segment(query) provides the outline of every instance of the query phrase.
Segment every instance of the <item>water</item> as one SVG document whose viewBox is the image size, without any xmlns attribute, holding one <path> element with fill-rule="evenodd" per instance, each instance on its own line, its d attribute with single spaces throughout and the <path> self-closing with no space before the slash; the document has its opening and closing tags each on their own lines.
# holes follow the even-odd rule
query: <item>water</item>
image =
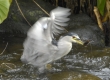
<svg viewBox="0 0 110 80">
<path fill-rule="evenodd" d="M 52 65 L 50 70 L 47 70 L 46 72 L 39 75 L 37 71 L 37 69 L 30 65 L 23 64 L 20 60 L 21 55 L 23 50 L 23 48 L 22 44 L 25 38 L 23 37 L 17 38 L 19 37 L 15 37 L 12 35 L 10 36 L 1 36 L 0 39 L 0 54 L 4 49 L 4 51 L 0 56 L 0 79 L 3 80 L 11 79 L 12 80 L 86 80 L 101 80 L 110 80 L 110 48 L 96 49 L 96 48 L 80 46 L 73 49 L 71 51 L 69 54 L 59 60 L 56 61 L 51 64 Z"/>
</svg>

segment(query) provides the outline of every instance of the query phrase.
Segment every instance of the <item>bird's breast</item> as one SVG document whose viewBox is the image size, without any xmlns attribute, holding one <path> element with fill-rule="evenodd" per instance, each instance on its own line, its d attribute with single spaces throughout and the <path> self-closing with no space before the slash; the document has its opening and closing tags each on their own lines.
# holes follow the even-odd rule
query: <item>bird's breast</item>
<svg viewBox="0 0 110 80">
<path fill-rule="evenodd" d="M 72 43 L 70 42 L 60 42 L 59 44 L 58 42 L 58 47 L 59 51 L 58 49 L 58 55 L 59 53 L 62 57 L 63 56 L 67 55 L 70 51 L 72 47 Z"/>
</svg>

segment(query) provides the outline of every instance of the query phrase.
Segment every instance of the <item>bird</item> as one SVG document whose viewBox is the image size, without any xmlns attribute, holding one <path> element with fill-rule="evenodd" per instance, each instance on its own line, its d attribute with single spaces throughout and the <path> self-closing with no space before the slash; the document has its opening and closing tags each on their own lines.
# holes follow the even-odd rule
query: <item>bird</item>
<svg viewBox="0 0 110 80">
<path fill-rule="evenodd" d="M 40 72 L 44 71 L 45 70 L 45 66 L 49 63 L 53 63 L 52 62 L 57 60 L 68 54 L 71 51 L 72 47 L 72 43 L 78 43 L 82 45 L 84 44 L 84 43 L 76 33 L 72 33 L 68 35 L 62 36 L 60 36 L 59 40 L 55 40 L 57 39 L 55 37 L 61 34 L 65 29 L 64 27 L 68 25 L 68 21 L 71 19 L 69 17 L 71 13 L 70 10 L 71 9 L 61 7 L 57 7 L 50 12 L 50 16 L 48 17 L 43 17 L 36 21 L 34 25 L 29 29 L 27 33 L 27 37 L 24 42 L 23 45 L 24 48 L 23 53 L 20 58 L 23 63 L 33 65 L 35 67 L 37 67 Z"/>
</svg>

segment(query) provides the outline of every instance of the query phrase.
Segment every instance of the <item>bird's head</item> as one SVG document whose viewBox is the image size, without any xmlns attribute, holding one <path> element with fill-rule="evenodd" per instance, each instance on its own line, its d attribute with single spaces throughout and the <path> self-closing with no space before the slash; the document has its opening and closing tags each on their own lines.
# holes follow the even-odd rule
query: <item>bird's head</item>
<svg viewBox="0 0 110 80">
<path fill-rule="evenodd" d="M 71 36 L 71 40 L 73 43 L 77 43 L 83 45 L 84 45 L 84 43 L 76 33 L 70 33 L 67 35 Z"/>
<path fill-rule="evenodd" d="M 77 43 L 83 45 L 84 43 L 79 37 L 78 35 L 73 35 L 72 38 L 72 42 Z"/>
</svg>

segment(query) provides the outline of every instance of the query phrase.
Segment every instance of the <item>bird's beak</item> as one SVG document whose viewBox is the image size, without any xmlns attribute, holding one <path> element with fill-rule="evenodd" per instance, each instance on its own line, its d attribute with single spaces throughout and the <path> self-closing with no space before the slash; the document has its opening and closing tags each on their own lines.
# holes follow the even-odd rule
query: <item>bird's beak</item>
<svg viewBox="0 0 110 80">
<path fill-rule="evenodd" d="M 79 38 L 73 38 L 73 40 L 72 38 L 73 42 L 83 45 L 84 45 L 84 42 Z"/>
</svg>

